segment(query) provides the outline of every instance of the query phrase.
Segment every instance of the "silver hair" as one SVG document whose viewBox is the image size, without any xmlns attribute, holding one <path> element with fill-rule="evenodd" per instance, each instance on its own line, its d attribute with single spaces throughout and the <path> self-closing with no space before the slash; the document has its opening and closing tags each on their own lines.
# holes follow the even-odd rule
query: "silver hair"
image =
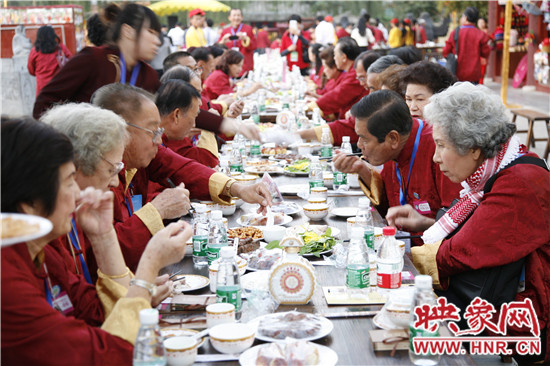
<svg viewBox="0 0 550 366">
<path fill-rule="evenodd" d="M 89 176 L 93 175 L 103 155 L 120 146 L 125 146 L 128 140 L 127 126 L 123 118 L 111 111 L 107 110 L 85 103 L 69 103 L 56 106 L 49 110 L 42 116 L 40 120 L 45 123 L 50 125 L 68 137 L 72 142 L 75 152 L 75 163 L 78 168 L 84 175 Z"/>
<path fill-rule="evenodd" d="M 499 96 L 483 85 L 475 86 L 468 82 L 458 82 L 444 91 L 433 95 L 424 110 L 424 117 L 432 124 L 439 127 L 460 154 L 464 155 L 471 149 L 480 148 L 484 158 L 491 158 L 495 156 L 502 146 L 516 132 L 516 125 L 510 122 L 505 112 L 505 108 Z"/>
<path fill-rule="evenodd" d="M 171 79 L 180 79 L 190 83 L 193 78 L 201 78 L 196 74 L 189 68 L 185 66 L 179 65 L 174 65 L 164 73 L 160 79 L 161 84 L 163 84 L 167 81 Z"/>
<path fill-rule="evenodd" d="M 367 73 L 376 73 L 376 74 L 380 73 L 385 70 L 390 66 L 395 65 L 395 64 L 400 65 L 404 64 L 403 60 L 397 56 L 393 55 L 387 55 L 379 58 L 371 64 L 368 68 Z"/>
</svg>

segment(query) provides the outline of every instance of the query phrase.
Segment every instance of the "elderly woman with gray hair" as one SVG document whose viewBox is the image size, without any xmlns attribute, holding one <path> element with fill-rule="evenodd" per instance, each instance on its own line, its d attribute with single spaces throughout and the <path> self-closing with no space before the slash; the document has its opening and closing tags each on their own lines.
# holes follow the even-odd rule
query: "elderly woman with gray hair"
<svg viewBox="0 0 550 366">
<path fill-rule="evenodd" d="M 68 137 L 74 147 L 74 162 L 76 167 L 75 180 L 81 190 L 91 187 L 104 192 L 119 185 L 118 173 L 125 167 L 122 161 L 124 149 L 129 137 L 127 130 L 127 125 L 121 117 L 113 112 L 85 103 L 70 103 L 54 107 L 48 111 L 41 117 L 41 121 L 51 126 Z M 90 242 L 73 219 L 70 234 L 60 239 L 62 245 L 54 247 L 64 259 L 70 270 L 76 274 L 82 274 L 89 283 L 94 284 L 97 279 L 97 262 Z M 158 287 L 152 304 L 157 305 L 162 299 L 169 295 L 171 283 L 166 275 L 157 278 L 156 283 Z"/>
<path fill-rule="evenodd" d="M 395 226 L 405 225 L 420 231 L 428 228 L 423 234 L 425 245 L 412 249 L 413 261 L 420 272 L 430 274 L 438 288 L 443 290 L 440 294 L 463 310 L 478 296 L 493 305 L 497 311 L 501 305 L 513 300 L 531 302 L 538 318 L 543 352 L 538 357 L 550 362 L 550 349 L 547 335 L 550 324 L 550 176 L 546 164 L 533 153 L 528 153 L 515 135 L 515 125 L 509 122 L 500 98 L 484 86 L 474 86 L 469 83 L 458 83 L 443 92 L 433 95 L 423 113 L 433 126 L 433 137 L 436 144 L 434 159 L 444 174 L 453 182 L 460 182 L 464 188 L 460 193 L 460 199 L 436 222 L 418 214 L 410 205 L 390 209 L 387 216 L 388 222 Z M 530 329 L 508 323 L 508 335 L 528 334 Z M 523 269 L 526 282 L 518 288 Z M 492 322 L 498 323 L 496 314 Z"/>
</svg>

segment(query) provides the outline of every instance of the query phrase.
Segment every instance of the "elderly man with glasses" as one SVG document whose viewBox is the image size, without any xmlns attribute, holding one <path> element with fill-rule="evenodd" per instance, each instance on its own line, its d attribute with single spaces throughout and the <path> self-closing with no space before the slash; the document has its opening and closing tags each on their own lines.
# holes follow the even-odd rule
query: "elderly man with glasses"
<svg viewBox="0 0 550 366">
<path fill-rule="evenodd" d="M 261 183 L 246 188 L 223 174 L 217 172 L 193 160 L 183 157 L 163 146 L 161 137 L 164 131 L 160 126 L 161 116 L 149 93 L 139 88 L 124 84 L 109 84 L 99 89 L 94 95 L 93 104 L 105 109 L 111 110 L 119 115 L 127 122 L 130 139 L 125 148 L 123 158 L 126 168 L 118 174 L 122 184 L 114 189 L 115 197 L 115 226 L 126 262 L 131 270 L 137 264 L 146 244 L 144 237 L 148 238 L 164 227 L 163 220 L 177 218 L 187 213 L 190 206 L 188 197 L 206 200 L 211 200 L 222 203 L 228 203 L 232 197 L 239 197 L 250 203 L 259 203 L 263 211 L 271 202 L 271 197 L 266 187 Z M 151 200 L 147 196 L 150 181 L 158 183 L 168 188 Z M 124 231 L 125 239 L 119 236 Z"/>
</svg>

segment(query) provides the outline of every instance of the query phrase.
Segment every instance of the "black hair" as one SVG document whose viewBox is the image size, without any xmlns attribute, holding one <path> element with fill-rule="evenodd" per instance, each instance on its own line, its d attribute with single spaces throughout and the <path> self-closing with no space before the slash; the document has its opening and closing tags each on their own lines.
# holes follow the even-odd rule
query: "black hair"
<svg viewBox="0 0 550 366">
<path fill-rule="evenodd" d="M 404 90 L 408 84 L 415 84 L 422 85 L 431 90 L 434 95 L 454 84 L 455 80 L 455 76 L 445 67 L 440 65 L 440 64 L 427 61 L 420 61 L 408 66 L 400 72 L 401 83 Z"/>
<path fill-rule="evenodd" d="M 212 54 L 214 58 L 220 57 L 224 53 L 226 49 L 223 48 L 218 45 L 213 45 L 209 46 L 210 53 Z"/>
<path fill-rule="evenodd" d="M 302 23 L 302 19 L 300 15 L 294 14 L 290 16 L 289 21 L 294 20 L 301 24 Z"/>
<path fill-rule="evenodd" d="M 229 75 L 229 65 L 238 64 L 244 59 L 244 58 L 243 54 L 238 51 L 231 49 L 227 51 L 220 57 L 215 69 L 223 71 L 225 74 Z"/>
<path fill-rule="evenodd" d="M 358 63 L 361 62 L 363 67 L 366 73 L 372 63 L 373 63 L 381 57 L 382 57 L 378 52 L 371 50 L 370 50 L 362 52 L 358 57 L 357 55 L 354 65 L 356 69 Z"/>
<path fill-rule="evenodd" d="M 364 97 L 351 108 L 351 114 L 358 120 L 366 120 L 367 129 L 370 134 L 376 137 L 379 143 L 383 142 L 388 133 L 393 130 L 397 131 L 401 135 L 405 135 L 411 131 L 413 122 L 407 105 L 403 98 L 396 92 L 389 90 L 380 90 Z"/>
<path fill-rule="evenodd" d="M 59 167 L 74 160 L 73 146 L 68 138 L 50 126 L 35 120 L 30 117 L 12 118 L 2 116 L 1 121 L 1 188 L 2 192 L 1 207 L 1 212 L 20 212 L 20 204 L 25 203 L 30 205 L 39 204 L 43 210 L 44 216 L 49 216 L 54 212 L 59 188 Z"/>
<path fill-rule="evenodd" d="M 413 46 L 402 46 L 404 47 L 395 48 L 391 49 L 388 54 L 390 55 L 394 55 L 400 58 L 405 64 L 409 65 L 422 60 L 422 55 L 421 51 L 417 48 Z"/>
<path fill-rule="evenodd" d="M 114 23 L 112 38 L 112 41 L 116 43 L 120 39 L 122 26 L 126 23 L 135 30 L 138 35 L 148 20 L 149 27 L 157 32 L 162 44 L 163 40 L 161 29 L 161 25 L 155 13 L 149 8 L 139 4 L 133 3 L 127 3 L 124 7 L 118 14 Z"/>
<path fill-rule="evenodd" d="M 324 16 L 320 15 L 316 17 L 316 20 L 320 22 L 322 22 L 324 20 Z"/>
<path fill-rule="evenodd" d="M 322 65 L 322 62 L 320 57 L 320 53 L 322 49 L 324 46 L 323 45 L 318 43 L 315 43 L 310 46 L 310 48 L 315 57 L 315 73 L 318 74 L 320 69 Z"/>
<path fill-rule="evenodd" d="M 468 21 L 468 22 L 476 24 L 479 18 L 479 12 L 477 8 L 473 7 L 467 7 L 465 11 L 464 10 L 464 15 L 465 15 Z"/>
<path fill-rule="evenodd" d="M 214 23 L 212 19 L 208 18 L 206 19 L 206 23 L 208 27 L 212 27 Z"/>
<path fill-rule="evenodd" d="M 366 14 L 359 18 L 357 25 L 357 28 L 359 33 L 363 38 L 366 34 L 367 24 L 368 21 L 365 16 Z"/>
<path fill-rule="evenodd" d="M 57 51 L 59 47 L 60 39 L 56 34 L 54 28 L 48 25 L 44 25 L 46 26 L 42 26 L 38 29 L 35 43 L 35 47 L 36 51 L 39 51 L 44 54 L 49 54 Z"/>
<path fill-rule="evenodd" d="M 196 74 L 189 68 L 178 64 L 165 71 L 160 79 L 160 83 L 164 83 L 171 79 L 177 79 L 190 82 L 194 76 L 195 77 L 201 78 Z"/>
<path fill-rule="evenodd" d="M 87 29 L 87 38 L 92 44 L 96 46 L 100 46 L 106 43 L 108 34 L 108 28 L 102 21 L 99 14 L 95 13 L 87 19 L 86 27 Z"/>
<path fill-rule="evenodd" d="M 339 47 L 340 51 L 346 55 L 348 59 L 354 61 L 361 52 L 360 48 L 357 44 L 357 43 L 353 38 L 349 37 L 344 37 L 339 39 L 335 47 Z"/>
<path fill-rule="evenodd" d="M 327 46 L 319 53 L 319 57 L 323 60 L 324 60 L 327 66 L 332 69 L 336 67 L 335 61 L 334 58 L 334 46 Z"/>
<path fill-rule="evenodd" d="M 193 58 L 198 62 L 200 61 L 207 62 L 209 61 L 209 56 L 212 55 L 211 50 L 207 47 L 197 47 L 190 51 Z"/>
<path fill-rule="evenodd" d="M 393 55 L 387 55 L 379 57 L 375 62 L 372 63 L 366 71 L 369 73 L 380 73 L 386 69 L 390 66 L 396 64 L 400 65 L 404 63 L 402 59 L 397 56 Z"/>
<path fill-rule="evenodd" d="M 192 99 L 195 98 L 201 99 L 200 93 L 191 85 L 186 81 L 175 79 L 171 79 L 162 84 L 157 93 L 156 100 L 156 105 L 161 116 L 165 116 L 173 112 L 177 108 L 185 112 L 189 109 L 192 103 Z"/>
<path fill-rule="evenodd" d="M 192 57 L 192 56 L 189 52 L 185 51 L 177 51 L 170 54 L 164 59 L 163 64 L 163 71 L 165 72 L 172 67 L 179 64 L 179 59 L 186 57 Z"/>
<path fill-rule="evenodd" d="M 141 88 L 133 86 L 129 84 L 116 83 L 112 83 L 103 86 L 94 92 L 91 99 L 92 104 L 101 108 L 110 110 L 124 118 L 127 122 L 134 118 L 134 116 L 140 113 L 142 109 L 142 102 L 147 99 L 153 101 L 154 97 L 151 93 Z"/>
</svg>

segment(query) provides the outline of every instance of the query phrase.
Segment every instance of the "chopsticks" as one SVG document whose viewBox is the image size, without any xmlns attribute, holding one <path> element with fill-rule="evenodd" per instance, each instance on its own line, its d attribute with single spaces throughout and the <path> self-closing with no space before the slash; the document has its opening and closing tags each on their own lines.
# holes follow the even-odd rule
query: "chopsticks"
<svg viewBox="0 0 550 366">
<path fill-rule="evenodd" d="M 183 272 L 183 269 L 181 269 L 177 271 L 170 275 L 168 279 L 170 280 L 176 276 Z"/>
<path fill-rule="evenodd" d="M 366 317 L 375 316 L 379 311 L 380 310 L 377 310 L 373 311 L 361 311 L 345 312 L 323 313 L 319 313 L 315 315 L 321 316 L 327 318 L 343 318 L 362 317 Z"/>
<path fill-rule="evenodd" d="M 166 178 L 167 183 L 169 184 L 171 188 L 175 188 L 177 187 L 172 180 L 168 177 L 169 178 Z M 193 206 L 191 204 L 190 207 L 188 211 L 188 213 L 194 214 L 195 212 L 195 210 Z"/>
<path fill-rule="evenodd" d="M 327 160 L 328 162 L 332 161 L 333 157 L 320 157 L 319 160 Z M 360 153 L 356 153 L 346 154 L 346 156 L 361 156 L 362 154 L 362 152 L 358 152 Z"/>
</svg>

